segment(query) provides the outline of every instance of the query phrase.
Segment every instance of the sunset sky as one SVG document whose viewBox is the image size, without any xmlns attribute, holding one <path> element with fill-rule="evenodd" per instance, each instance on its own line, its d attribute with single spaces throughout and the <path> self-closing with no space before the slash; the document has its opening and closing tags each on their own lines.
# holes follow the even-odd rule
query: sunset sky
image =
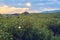
<svg viewBox="0 0 60 40">
<path fill-rule="evenodd" d="M 26 11 L 33 12 L 39 12 L 52 10 L 60 10 L 60 0 L 0 0 L 0 13 L 4 14 L 5 13 L 18 12 L 22 13 L 22 12 Z M 21 11 L 16 11 L 19 10 Z"/>
</svg>

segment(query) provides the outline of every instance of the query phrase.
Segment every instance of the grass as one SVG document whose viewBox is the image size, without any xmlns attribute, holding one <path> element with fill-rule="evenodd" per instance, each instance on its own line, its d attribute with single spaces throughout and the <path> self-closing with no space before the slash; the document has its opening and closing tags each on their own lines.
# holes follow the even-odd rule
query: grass
<svg viewBox="0 0 60 40">
<path fill-rule="evenodd" d="M 15 15 L 5 16 L 7 15 L 2 16 L 4 15 L 0 16 L 0 39 L 3 40 L 60 40 L 60 14 L 59 16 L 60 13 L 56 13 L 46 14 L 42 13 L 44 14 L 40 14 L 36 13 L 38 14 L 30 14 L 26 15 L 22 14 L 17 16 Z M 20 27 L 20 28 L 19 29 L 19 27 Z"/>
</svg>

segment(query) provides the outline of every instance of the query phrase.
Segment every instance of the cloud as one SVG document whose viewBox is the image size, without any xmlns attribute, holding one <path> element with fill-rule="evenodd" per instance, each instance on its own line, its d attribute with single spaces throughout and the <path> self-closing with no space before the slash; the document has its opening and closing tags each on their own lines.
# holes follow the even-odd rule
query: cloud
<svg viewBox="0 0 60 40">
<path fill-rule="evenodd" d="M 32 5 L 29 1 L 27 4 L 26 2 L 26 6 L 29 7 Z"/>
<path fill-rule="evenodd" d="M 30 10 L 27 12 L 32 13 L 40 13 L 46 11 L 51 11 L 56 10 L 60 10 L 60 8 L 43 8 L 39 10 Z"/>
<path fill-rule="evenodd" d="M 25 2 L 27 3 L 17 3 L 17 5 L 24 6 L 22 5 L 30 7 L 32 4 L 29 2 Z"/>
<path fill-rule="evenodd" d="M 44 8 L 40 10 L 41 12 L 48 11 L 59 10 L 60 10 L 60 8 Z"/>
<path fill-rule="evenodd" d="M 4 6 L 0 6 L 0 14 L 4 14 L 11 13 L 9 14 L 16 13 L 22 13 L 26 11 L 28 11 L 30 13 L 39 13 L 45 11 L 49 11 L 56 10 L 60 10 L 60 8 L 48 8 L 50 7 L 46 8 L 45 7 L 38 9 L 40 10 L 30 10 L 30 9 L 26 7 L 27 8 L 20 8 L 22 7 L 16 8 L 18 7 L 13 7 L 6 5 L 2 5 Z"/>
<path fill-rule="evenodd" d="M 45 11 L 56 10 L 54 8 L 44 8 L 43 11 Z"/>
<path fill-rule="evenodd" d="M 8 14 L 6 13 L 11 14 L 16 13 L 20 13 L 20 14 L 26 11 L 28 11 L 30 13 L 39 13 L 41 11 L 35 10 L 29 10 L 29 8 L 22 8 L 10 7 L 6 5 L 2 6 L 0 6 L 0 14 Z"/>
<path fill-rule="evenodd" d="M 0 13 L 3 14 L 10 12 L 14 10 L 16 10 L 16 8 L 14 7 L 9 7 L 6 5 L 2 6 L 0 6 Z"/>
<path fill-rule="evenodd" d="M 17 12 L 21 13 L 27 10 L 29 10 L 29 8 L 22 8 L 10 7 L 6 5 L 2 6 L 0 6 L 0 14 L 2 14 L 13 13 Z M 19 11 L 18 12 L 18 10 L 19 10 Z"/>
<path fill-rule="evenodd" d="M 17 8 L 16 10 L 9 12 L 12 13 L 20 13 L 20 14 L 24 12 L 29 10 L 29 8 Z"/>
<path fill-rule="evenodd" d="M 40 13 L 40 11 L 38 10 L 30 10 L 27 12 L 32 13 Z"/>
</svg>

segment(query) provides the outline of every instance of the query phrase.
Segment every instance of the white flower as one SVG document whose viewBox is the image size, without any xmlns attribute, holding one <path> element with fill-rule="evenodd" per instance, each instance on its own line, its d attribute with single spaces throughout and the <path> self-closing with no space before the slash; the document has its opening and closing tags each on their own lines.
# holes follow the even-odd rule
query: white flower
<svg viewBox="0 0 60 40">
<path fill-rule="evenodd" d="M 21 29 L 21 26 L 17 27 L 20 29 Z"/>
</svg>

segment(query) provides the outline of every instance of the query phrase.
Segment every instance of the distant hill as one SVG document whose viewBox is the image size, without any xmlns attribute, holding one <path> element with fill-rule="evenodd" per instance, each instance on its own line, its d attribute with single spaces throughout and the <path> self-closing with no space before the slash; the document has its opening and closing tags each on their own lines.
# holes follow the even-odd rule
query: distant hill
<svg viewBox="0 0 60 40">
<path fill-rule="evenodd" d="M 52 11 L 45 11 L 41 13 L 59 13 L 60 11 L 60 10 L 54 10 Z"/>
</svg>

